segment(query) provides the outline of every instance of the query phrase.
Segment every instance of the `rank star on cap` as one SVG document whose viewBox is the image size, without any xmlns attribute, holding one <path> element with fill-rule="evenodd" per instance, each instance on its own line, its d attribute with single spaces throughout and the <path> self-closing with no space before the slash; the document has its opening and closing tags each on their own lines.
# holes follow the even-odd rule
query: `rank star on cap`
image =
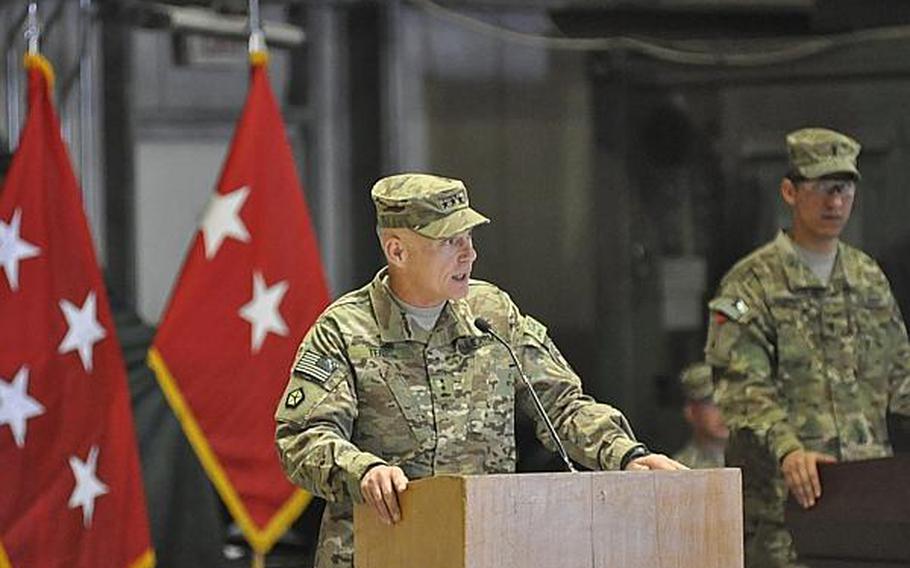
<svg viewBox="0 0 910 568">
<path fill-rule="evenodd" d="M 21 209 L 16 209 L 9 225 L 0 220 L 0 265 L 4 270 L 10 288 L 14 291 L 18 289 L 18 270 L 20 261 L 39 256 L 40 248 L 20 238 L 21 217 L 22 213 Z"/>
</svg>

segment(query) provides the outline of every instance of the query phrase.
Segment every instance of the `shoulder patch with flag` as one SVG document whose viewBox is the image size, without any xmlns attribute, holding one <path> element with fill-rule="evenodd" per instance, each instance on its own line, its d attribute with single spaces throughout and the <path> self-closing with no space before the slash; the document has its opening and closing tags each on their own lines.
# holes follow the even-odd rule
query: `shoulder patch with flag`
<svg viewBox="0 0 910 568">
<path fill-rule="evenodd" d="M 327 356 L 321 356 L 312 351 L 305 351 L 298 360 L 295 365 L 293 371 L 295 375 L 301 378 L 322 384 L 324 384 L 339 366 L 335 360 Z"/>
<path fill-rule="evenodd" d="M 708 307 L 714 313 L 718 323 L 721 324 L 728 320 L 740 322 L 748 315 L 750 308 L 743 299 L 737 298 L 721 296 L 710 301 Z"/>
</svg>

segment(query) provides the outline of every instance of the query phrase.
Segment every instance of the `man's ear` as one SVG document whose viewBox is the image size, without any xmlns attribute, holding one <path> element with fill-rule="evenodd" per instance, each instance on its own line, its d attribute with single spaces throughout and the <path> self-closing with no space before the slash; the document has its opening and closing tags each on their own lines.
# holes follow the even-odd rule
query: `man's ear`
<svg viewBox="0 0 910 568">
<path fill-rule="evenodd" d="M 385 239 L 383 243 L 383 250 L 388 263 L 394 266 L 399 267 L 403 264 L 407 257 L 407 251 L 403 240 L 397 235 L 392 235 Z"/>
<path fill-rule="evenodd" d="M 795 205 L 796 201 L 797 187 L 790 179 L 786 177 L 782 179 L 780 186 L 780 193 L 785 202 L 791 207 Z"/>
</svg>

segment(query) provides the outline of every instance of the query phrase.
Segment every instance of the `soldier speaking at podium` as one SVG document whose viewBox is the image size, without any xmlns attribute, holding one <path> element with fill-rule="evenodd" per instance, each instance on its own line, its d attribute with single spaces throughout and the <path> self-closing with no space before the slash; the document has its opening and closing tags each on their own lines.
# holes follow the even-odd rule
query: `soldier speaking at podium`
<svg viewBox="0 0 910 568">
<path fill-rule="evenodd" d="M 380 179 L 372 189 L 380 242 L 387 264 L 368 285 L 340 297 L 324 312 L 304 338 L 291 369 L 289 384 L 277 410 L 276 444 L 286 472 L 295 483 L 328 501 L 322 523 L 316 562 L 318 568 L 353 567 L 352 502 L 366 501 L 386 523 L 400 520 L 397 494 L 406 490 L 408 480 L 441 474 L 514 473 L 516 462 L 514 411 L 527 412 L 535 421 L 538 438 L 554 450 L 545 421 L 535 412 L 532 399 L 512 364 L 510 349 L 514 351 L 572 459 L 590 469 L 684 469 L 680 464 L 660 454 L 652 454 L 635 437 L 621 412 L 583 394 L 580 381 L 549 337 L 545 325 L 521 313 L 506 293 L 490 283 L 469 279 L 476 256 L 471 230 L 490 221 L 471 207 L 463 182 L 427 174 L 403 174 Z M 487 326 L 507 343 L 507 347 L 479 327 Z"/>
<path fill-rule="evenodd" d="M 823 495 L 816 465 L 821 462 L 852 461 L 889 456 L 893 453 L 885 418 L 890 411 L 905 424 L 910 413 L 910 349 L 905 326 L 886 277 L 872 258 L 838 239 L 851 214 L 860 174 L 856 164 L 861 145 L 848 136 L 822 128 L 806 128 L 787 135 L 790 170 L 780 183 L 780 193 L 792 212 L 790 228 L 737 263 L 723 279 L 716 297 L 709 304 L 711 315 L 705 360 L 714 367 L 715 397 L 731 430 L 726 464 L 742 468 L 745 523 L 745 551 L 747 568 L 799 566 L 790 535 L 784 525 L 784 507 L 788 489 L 803 508 L 812 507 Z"/>
</svg>

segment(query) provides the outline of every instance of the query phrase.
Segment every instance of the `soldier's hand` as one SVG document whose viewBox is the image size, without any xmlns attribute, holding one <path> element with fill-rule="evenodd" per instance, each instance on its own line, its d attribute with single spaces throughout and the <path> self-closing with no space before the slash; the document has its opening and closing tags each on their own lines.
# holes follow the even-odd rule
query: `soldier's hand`
<svg viewBox="0 0 910 568">
<path fill-rule="evenodd" d="M 786 455 L 781 463 L 781 470 L 786 484 L 798 503 L 804 508 L 811 508 L 821 496 L 822 490 L 817 465 L 819 463 L 836 463 L 836 458 L 827 454 L 802 450 L 796 450 Z"/>
<path fill-rule="evenodd" d="M 403 470 L 396 466 L 377 465 L 368 470 L 361 479 L 360 488 L 363 498 L 378 514 L 384 524 L 392 524 L 400 521 L 401 517 L 398 499 L 398 494 L 406 490 L 409 481 Z"/>
<path fill-rule="evenodd" d="M 648 454 L 648 455 L 633 459 L 626 466 L 626 471 L 643 470 L 686 470 L 690 468 L 662 454 Z"/>
</svg>

